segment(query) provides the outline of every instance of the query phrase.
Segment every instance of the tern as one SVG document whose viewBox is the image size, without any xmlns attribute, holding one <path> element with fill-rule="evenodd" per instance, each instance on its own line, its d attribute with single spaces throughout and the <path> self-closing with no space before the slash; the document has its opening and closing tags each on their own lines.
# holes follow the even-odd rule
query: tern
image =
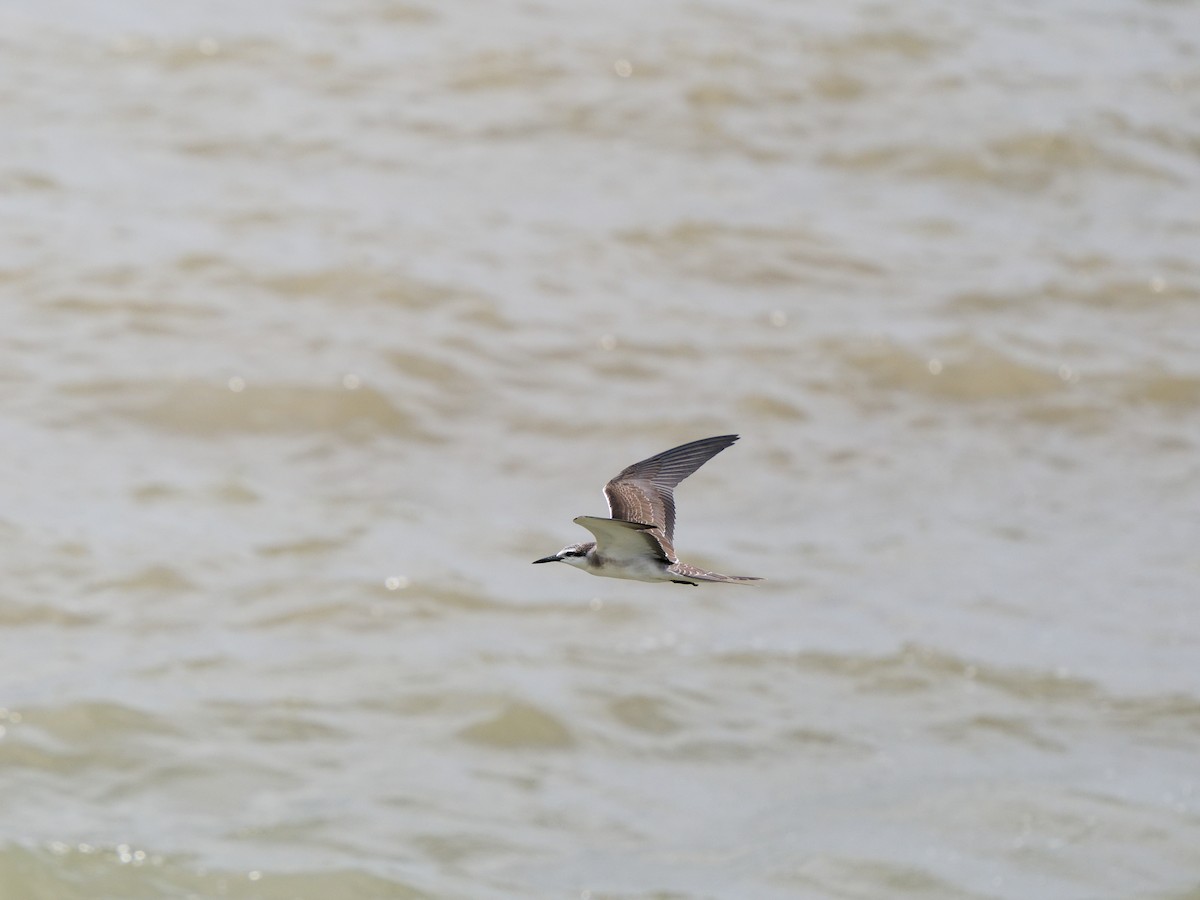
<svg viewBox="0 0 1200 900">
<path fill-rule="evenodd" d="M 669 582 L 692 585 L 707 582 L 743 584 L 763 580 L 748 576 L 731 576 L 707 571 L 679 561 L 673 547 L 675 512 L 673 489 L 711 458 L 737 441 L 739 435 L 723 435 L 696 440 L 668 450 L 627 467 L 605 485 L 604 492 L 611 518 L 581 516 L 572 520 L 595 535 L 596 541 L 568 545 L 554 555 L 535 560 L 534 564 L 561 562 L 580 568 L 593 575 L 650 582 Z"/>
</svg>

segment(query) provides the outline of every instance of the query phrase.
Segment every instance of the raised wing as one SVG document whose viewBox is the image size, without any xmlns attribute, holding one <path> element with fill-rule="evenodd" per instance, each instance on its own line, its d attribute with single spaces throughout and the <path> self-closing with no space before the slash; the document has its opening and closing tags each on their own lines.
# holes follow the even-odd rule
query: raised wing
<svg viewBox="0 0 1200 900">
<path fill-rule="evenodd" d="M 641 560 L 648 556 L 670 564 L 677 562 L 672 553 L 670 557 L 656 537 L 654 526 L 627 521 L 586 516 L 581 516 L 572 520 L 590 531 L 596 537 L 596 552 L 602 557 L 619 562 Z"/>
<path fill-rule="evenodd" d="M 715 455 L 731 445 L 738 439 L 738 435 L 724 435 L 697 440 L 668 450 L 627 467 L 605 486 L 604 491 L 613 520 L 624 520 L 653 526 L 659 532 L 664 554 L 673 558 L 673 534 L 675 519 L 673 488 Z"/>
</svg>

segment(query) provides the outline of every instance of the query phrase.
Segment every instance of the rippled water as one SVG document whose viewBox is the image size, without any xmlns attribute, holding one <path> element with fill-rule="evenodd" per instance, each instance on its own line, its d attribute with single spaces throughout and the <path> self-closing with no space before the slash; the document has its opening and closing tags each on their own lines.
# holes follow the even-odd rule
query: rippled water
<svg viewBox="0 0 1200 900">
<path fill-rule="evenodd" d="M 8 2 L 0 18 L 0 433 L 7 476 L 0 498 L 0 899 L 202 898 L 1200 898 L 1200 16 L 1188 3 L 906 4 L 369 2 L 158 3 Z M 528 562 L 586 536 L 570 519 L 604 512 L 599 486 L 627 463 L 689 439 L 735 430 L 744 438 L 681 487 L 677 547 L 688 562 L 771 579 L 755 589 L 622 583 Z"/>
</svg>

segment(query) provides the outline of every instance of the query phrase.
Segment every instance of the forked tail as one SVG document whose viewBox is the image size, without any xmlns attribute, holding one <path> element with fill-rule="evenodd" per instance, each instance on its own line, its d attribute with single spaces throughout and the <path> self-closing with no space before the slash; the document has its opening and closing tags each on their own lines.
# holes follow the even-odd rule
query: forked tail
<svg viewBox="0 0 1200 900">
<path fill-rule="evenodd" d="M 741 584 L 745 584 L 763 580 L 762 578 L 749 576 L 733 576 L 710 572 L 682 562 L 677 562 L 668 568 L 669 572 L 679 575 L 683 579 L 690 579 L 696 581 L 702 581 Z"/>
</svg>

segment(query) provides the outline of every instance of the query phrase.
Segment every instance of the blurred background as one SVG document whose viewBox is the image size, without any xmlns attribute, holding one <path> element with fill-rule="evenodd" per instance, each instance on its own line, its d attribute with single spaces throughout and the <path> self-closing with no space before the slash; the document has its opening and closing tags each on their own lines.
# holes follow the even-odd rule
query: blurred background
<svg viewBox="0 0 1200 900">
<path fill-rule="evenodd" d="M 209 0 L 198 2 L 7 0 L 0 12 L 0 417 L 0 895 L 4 900 L 376 898 L 1200 898 L 1200 15 L 1195 4 L 1137 1 L 994 4 L 688 0 L 543 3 L 536 0 Z M 743 438 L 678 490 L 680 556 L 719 571 L 768 577 L 759 587 L 649 585 L 528 564 L 586 535 L 571 518 L 605 513 L 600 486 L 628 463 L 688 440 L 730 431 Z"/>
</svg>

